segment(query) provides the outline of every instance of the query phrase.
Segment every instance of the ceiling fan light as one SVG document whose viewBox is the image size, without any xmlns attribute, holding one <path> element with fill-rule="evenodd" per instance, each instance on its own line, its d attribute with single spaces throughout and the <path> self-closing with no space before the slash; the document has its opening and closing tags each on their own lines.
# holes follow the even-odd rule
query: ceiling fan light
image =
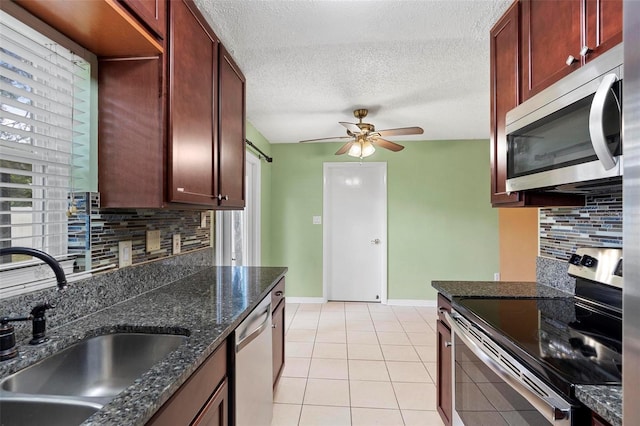
<svg viewBox="0 0 640 426">
<path fill-rule="evenodd" d="M 371 142 L 370 141 L 366 141 L 362 146 L 361 151 L 361 156 L 362 158 L 367 157 L 371 155 L 375 152 L 375 148 Z"/>
<path fill-rule="evenodd" d="M 348 152 L 348 155 L 354 157 L 361 157 L 362 152 L 362 148 L 361 143 L 356 142 L 355 144 L 354 142 Z"/>
</svg>

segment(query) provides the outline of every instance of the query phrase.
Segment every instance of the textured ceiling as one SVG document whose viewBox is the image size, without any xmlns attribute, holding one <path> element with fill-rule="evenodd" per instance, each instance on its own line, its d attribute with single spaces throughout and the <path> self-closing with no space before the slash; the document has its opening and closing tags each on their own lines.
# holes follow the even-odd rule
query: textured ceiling
<svg viewBox="0 0 640 426">
<path fill-rule="evenodd" d="M 247 118 L 271 143 L 290 143 L 305 139 L 345 135 L 345 130 L 337 121 L 356 122 L 351 111 L 356 108 L 368 108 L 370 112 L 366 120 L 381 129 L 420 125 L 425 131 L 421 136 L 388 138 L 392 140 L 412 139 L 430 140 L 489 138 L 489 30 L 513 0 L 385 0 L 318 1 L 298 0 L 194 0 L 241 68 L 247 79 Z"/>
</svg>

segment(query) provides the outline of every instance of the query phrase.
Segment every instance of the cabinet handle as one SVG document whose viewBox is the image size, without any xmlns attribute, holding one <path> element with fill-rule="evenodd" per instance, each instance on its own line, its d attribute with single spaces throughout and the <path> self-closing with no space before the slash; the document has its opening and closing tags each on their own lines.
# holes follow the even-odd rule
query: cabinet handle
<svg viewBox="0 0 640 426">
<path fill-rule="evenodd" d="M 447 348 L 452 346 L 452 342 L 450 341 L 445 341 L 444 344 L 445 348 L 446 346 Z"/>
<path fill-rule="evenodd" d="M 224 196 L 220 194 L 219 195 L 218 193 L 217 198 L 219 201 L 223 200 L 227 200 L 229 199 L 228 195 L 224 195 Z"/>
<path fill-rule="evenodd" d="M 177 190 L 179 192 L 190 195 L 202 196 L 211 198 L 215 198 L 216 197 L 211 194 L 208 194 L 192 192 L 187 191 L 182 187 L 178 187 Z"/>
<path fill-rule="evenodd" d="M 281 291 L 276 291 L 275 294 L 275 296 L 279 297 L 283 295 L 283 292 Z"/>
<path fill-rule="evenodd" d="M 585 56 L 594 51 L 586 45 L 585 46 L 584 45 L 580 51 L 580 55 L 584 57 Z"/>
<path fill-rule="evenodd" d="M 569 55 L 566 60 L 565 63 L 569 66 L 573 65 L 574 63 L 578 62 L 578 59 L 571 55 Z"/>
</svg>

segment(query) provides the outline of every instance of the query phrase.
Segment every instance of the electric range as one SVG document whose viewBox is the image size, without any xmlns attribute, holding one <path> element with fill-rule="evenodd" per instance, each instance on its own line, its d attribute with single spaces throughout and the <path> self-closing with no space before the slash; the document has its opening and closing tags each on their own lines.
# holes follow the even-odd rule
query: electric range
<svg viewBox="0 0 640 426">
<path fill-rule="evenodd" d="M 620 385 L 622 379 L 622 251 L 618 249 L 604 249 L 582 248 L 573 255 L 569 263 L 568 274 L 576 278 L 576 293 L 574 297 L 552 299 L 544 298 L 454 298 L 451 319 L 454 323 L 454 410 L 460 420 L 469 425 L 505 421 L 510 425 L 513 418 L 524 419 L 524 424 L 579 424 L 584 418 L 574 394 L 575 384 Z M 517 395 L 508 394 L 512 387 Z M 512 385 L 505 389 L 504 384 Z"/>
</svg>

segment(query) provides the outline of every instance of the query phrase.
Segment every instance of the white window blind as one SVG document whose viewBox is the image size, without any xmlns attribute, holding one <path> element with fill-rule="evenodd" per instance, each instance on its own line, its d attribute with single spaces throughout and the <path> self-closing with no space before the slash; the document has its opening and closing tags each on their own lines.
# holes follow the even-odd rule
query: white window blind
<svg viewBox="0 0 640 426">
<path fill-rule="evenodd" d="M 67 255 L 67 214 L 69 207 L 69 194 L 75 190 L 87 187 L 90 148 L 91 70 L 88 62 L 0 9 L 0 247 L 23 246 L 38 248 L 54 256 Z M 18 255 L 0 262 L 24 260 Z"/>
</svg>

